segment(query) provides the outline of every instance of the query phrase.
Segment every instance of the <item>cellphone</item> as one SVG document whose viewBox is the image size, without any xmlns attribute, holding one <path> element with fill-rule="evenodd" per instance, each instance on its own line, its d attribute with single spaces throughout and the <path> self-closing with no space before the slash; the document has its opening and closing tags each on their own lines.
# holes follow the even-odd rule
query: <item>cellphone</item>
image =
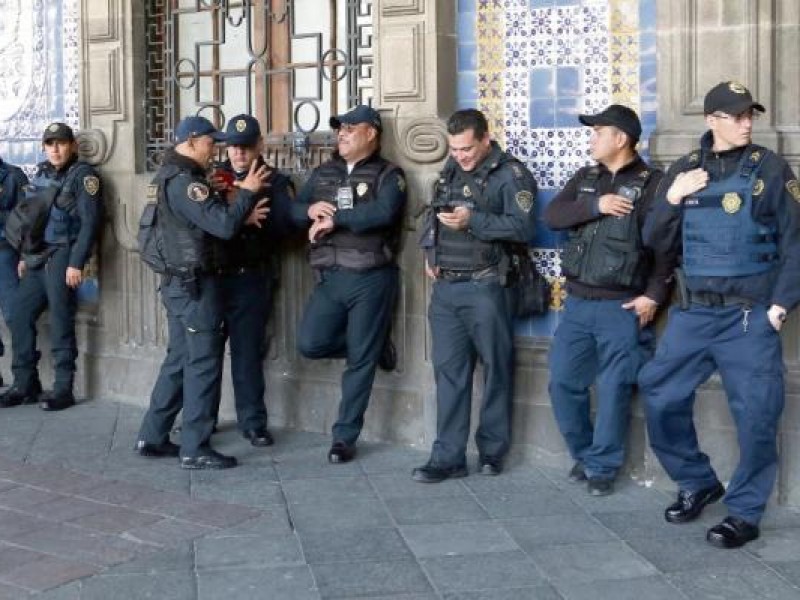
<svg viewBox="0 0 800 600">
<path fill-rule="evenodd" d="M 451 206 L 443 206 L 438 208 L 438 212 L 441 213 L 452 213 L 455 207 Z"/>
<path fill-rule="evenodd" d="M 235 175 L 230 171 L 226 169 L 220 167 L 216 167 L 212 173 L 212 177 L 224 183 L 227 188 L 232 188 L 235 180 Z"/>
<path fill-rule="evenodd" d="M 629 200 L 633 203 L 639 199 L 639 189 L 632 187 L 621 185 L 617 191 L 617 195 L 621 196 Z"/>
</svg>

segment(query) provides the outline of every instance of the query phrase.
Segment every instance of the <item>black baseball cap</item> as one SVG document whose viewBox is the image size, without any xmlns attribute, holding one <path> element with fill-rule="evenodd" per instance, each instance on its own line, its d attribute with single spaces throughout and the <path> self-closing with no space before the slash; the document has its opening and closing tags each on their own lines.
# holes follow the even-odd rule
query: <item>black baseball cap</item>
<svg viewBox="0 0 800 600">
<path fill-rule="evenodd" d="M 230 119 L 227 124 L 225 134 L 227 145 L 251 146 L 255 145 L 261 137 L 261 130 L 258 120 L 247 114 L 240 114 Z"/>
<path fill-rule="evenodd" d="M 590 126 L 613 126 L 624 132 L 635 141 L 639 141 L 642 131 L 641 123 L 636 112 L 630 108 L 623 105 L 613 104 L 601 112 L 595 115 L 579 115 L 579 120 L 583 125 Z"/>
<path fill-rule="evenodd" d="M 220 132 L 209 120 L 201 116 L 190 116 L 181 120 L 176 127 L 174 133 L 175 143 L 181 143 L 186 142 L 189 138 L 207 135 L 218 142 L 222 142 L 226 141 L 226 137 L 224 133 Z"/>
<path fill-rule="evenodd" d="M 370 125 L 380 132 L 382 131 L 382 124 L 380 114 L 374 109 L 366 105 L 358 105 L 350 111 L 342 115 L 331 117 L 329 121 L 331 129 L 339 129 L 342 124 L 353 124 L 366 123 Z"/>
<path fill-rule="evenodd" d="M 734 81 L 726 81 L 718 84 L 711 89 L 706 95 L 704 101 L 704 114 L 710 114 L 717 111 L 732 115 L 738 115 L 752 109 L 762 112 L 766 112 L 763 105 L 754 101 L 750 92 L 745 86 L 738 82 Z"/>
<path fill-rule="evenodd" d="M 46 127 L 42 137 L 42 144 L 52 140 L 59 140 L 71 142 L 75 140 L 74 132 L 70 126 L 62 122 L 54 122 Z"/>
</svg>

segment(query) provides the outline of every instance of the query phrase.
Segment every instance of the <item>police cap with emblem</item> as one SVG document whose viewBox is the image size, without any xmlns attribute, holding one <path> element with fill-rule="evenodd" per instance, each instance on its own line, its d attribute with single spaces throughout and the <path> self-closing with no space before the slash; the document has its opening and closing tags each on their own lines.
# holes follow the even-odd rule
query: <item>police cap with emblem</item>
<svg viewBox="0 0 800 600">
<path fill-rule="evenodd" d="M 634 141 L 638 141 L 642 132 L 642 128 L 638 115 L 631 108 L 618 104 L 612 104 L 600 113 L 593 115 L 579 115 L 579 120 L 583 125 L 590 126 L 613 126 L 627 134 Z"/>
<path fill-rule="evenodd" d="M 228 122 L 225 130 L 226 142 L 228 145 L 251 146 L 257 144 L 261 136 L 261 130 L 258 120 L 247 114 L 242 114 L 231 118 Z"/>
<path fill-rule="evenodd" d="M 365 105 L 358 105 L 348 112 L 342 115 L 331 117 L 329 121 L 331 129 L 339 129 L 342 124 L 352 124 L 367 123 L 380 132 L 382 131 L 382 124 L 380 114 L 374 109 Z"/>
<path fill-rule="evenodd" d="M 763 105 L 754 101 L 750 91 L 740 83 L 733 81 L 726 81 L 718 84 L 711 89 L 705 97 L 704 104 L 704 113 L 707 115 L 717 111 L 732 115 L 738 115 L 752 109 L 756 110 L 760 112 L 766 112 Z"/>
<path fill-rule="evenodd" d="M 71 142 L 75 140 L 74 132 L 70 126 L 62 122 L 54 122 L 46 127 L 42 137 L 42 143 L 46 143 L 53 140 L 58 140 Z"/>
<path fill-rule="evenodd" d="M 201 116 L 191 116 L 185 118 L 180 121 L 175 129 L 175 143 L 182 143 L 193 137 L 198 137 L 206 135 L 219 142 L 227 141 L 224 133 L 219 131 L 209 120 Z"/>
</svg>

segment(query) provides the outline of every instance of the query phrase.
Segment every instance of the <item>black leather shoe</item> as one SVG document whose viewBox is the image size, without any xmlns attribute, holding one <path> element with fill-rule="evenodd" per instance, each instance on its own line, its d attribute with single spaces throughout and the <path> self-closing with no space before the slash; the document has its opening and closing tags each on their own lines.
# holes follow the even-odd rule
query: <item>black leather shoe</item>
<svg viewBox="0 0 800 600">
<path fill-rule="evenodd" d="M 591 477 L 588 480 L 587 487 L 588 493 L 593 496 L 604 496 L 612 494 L 614 491 L 614 481 L 610 479 L 595 478 Z"/>
<path fill-rule="evenodd" d="M 238 463 L 235 457 L 231 456 L 227 456 L 210 449 L 205 449 L 202 454 L 195 456 L 184 456 L 180 458 L 180 468 L 197 470 L 202 469 L 224 469 L 236 467 Z"/>
<path fill-rule="evenodd" d="M 427 464 L 412 470 L 412 480 L 423 483 L 437 483 L 452 478 L 462 478 L 468 475 L 467 467 L 463 465 L 452 467 L 440 467 L 436 466 L 431 463 Z"/>
<path fill-rule="evenodd" d="M 332 464 L 337 464 L 349 462 L 356 456 L 356 449 L 354 445 L 350 445 L 342 441 L 334 441 L 328 453 L 328 461 Z"/>
<path fill-rule="evenodd" d="M 571 469 L 568 474 L 568 480 L 573 483 L 578 483 L 586 481 L 587 477 L 583 466 L 580 462 L 576 462 Z"/>
<path fill-rule="evenodd" d="M 135 443 L 134 451 L 142 457 L 151 458 L 178 457 L 180 453 L 180 446 L 175 444 L 168 440 L 161 444 L 153 444 L 140 440 Z"/>
<path fill-rule="evenodd" d="M 706 505 L 716 502 L 725 494 L 725 488 L 719 481 L 713 486 L 702 489 L 693 493 L 683 490 L 679 491 L 677 501 L 666 508 L 665 513 L 665 519 L 671 523 L 683 523 L 691 521 L 695 519 L 699 516 Z"/>
<path fill-rule="evenodd" d="M 382 349 L 378 362 L 379 368 L 385 371 L 394 371 L 397 366 L 397 356 L 396 349 L 390 337 L 387 337 Z"/>
<path fill-rule="evenodd" d="M 481 475 L 496 476 L 502 473 L 503 469 L 503 462 L 501 458 L 495 457 L 485 456 L 480 458 L 480 463 L 481 467 L 480 471 Z"/>
<path fill-rule="evenodd" d="M 34 404 L 38 402 L 41 391 L 41 385 L 37 380 L 30 389 L 23 389 L 14 385 L 0 397 L 0 408 L 4 408 L 16 406 L 24 404 Z"/>
<path fill-rule="evenodd" d="M 261 447 L 270 446 L 274 444 L 274 439 L 268 430 L 264 427 L 250 430 L 245 430 L 242 434 L 245 439 L 249 440 L 252 446 Z"/>
<path fill-rule="evenodd" d="M 760 533 L 758 526 L 749 523 L 737 517 L 728 516 L 722 522 L 708 530 L 706 538 L 709 543 L 718 548 L 727 549 L 738 548 L 749 542 L 758 538 Z"/>
<path fill-rule="evenodd" d="M 50 395 L 42 397 L 40 404 L 40 408 L 45 411 L 58 411 L 66 409 L 75 405 L 75 399 L 72 391 L 58 391 Z"/>
</svg>

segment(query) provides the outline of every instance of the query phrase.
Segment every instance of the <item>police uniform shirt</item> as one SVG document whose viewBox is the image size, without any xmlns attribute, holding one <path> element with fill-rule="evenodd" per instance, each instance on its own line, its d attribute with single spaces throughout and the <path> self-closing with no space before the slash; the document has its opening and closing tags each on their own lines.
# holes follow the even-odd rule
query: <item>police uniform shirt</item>
<svg viewBox="0 0 800 600">
<path fill-rule="evenodd" d="M 69 267 L 82 270 L 90 256 L 93 245 L 98 235 L 103 213 L 102 186 L 97 171 L 90 165 L 79 160 L 76 155 L 63 168 L 57 169 L 48 161 L 38 164 L 36 177 L 44 177 L 53 181 L 63 182 L 70 176 L 71 182 L 70 189 L 62 189 L 60 194 L 71 193 L 75 199 L 75 211 L 69 217 L 79 219 L 80 225 L 76 238 L 71 244 L 69 260 Z M 71 169 L 75 169 L 75 173 L 71 173 Z"/>
<path fill-rule="evenodd" d="M 602 164 L 580 168 L 569 180 L 561 191 L 550 201 L 543 214 L 543 219 L 547 226 L 555 231 L 577 228 L 586 223 L 607 217 L 599 212 L 599 198 L 605 194 L 614 193 L 622 186 L 638 179 L 644 171 L 648 172 L 649 178 L 642 192 L 642 196 L 637 202 L 636 215 L 640 233 L 645 226 L 646 218 L 654 203 L 659 185 L 664 176 L 663 172 L 647 165 L 637 153 L 633 160 L 615 173 L 611 173 L 607 167 Z M 673 266 L 657 251 L 653 256 L 653 262 L 643 294 L 661 305 L 667 300 L 669 288 L 667 281 L 672 274 Z M 604 297 L 617 298 L 621 295 L 617 292 L 605 294 L 603 290 L 582 284 L 577 281 L 569 280 L 567 286 L 580 295 L 584 292 L 593 297 Z M 594 183 L 597 190 L 596 195 L 580 195 L 579 186 L 591 168 L 597 168 L 600 172 Z"/>
<path fill-rule="evenodd" d="M 333 217 L 335 227 L 346 229 L 356 234 L 389 227 L 395 225 L 405 206 L 407 195 L 404 175 L 398 167 L 383 177 L 372 202 L 355 203 L 351 209 L 338 210 Z M 317 184 L 319 169 L 315 170 L 292 204 L 292 218 L 298 226 L 307 227 L 310 221 L 307 213 L 309 206 L 319 200 L 315 195 Z M 375 154 L 355 164 L 350 175 L 361 166 L 378 159 L 380 155 Z M 330 159 L 345 164 L 342 158 L 337 155 Z"/>
<path fill-rule="evenodd" d="M 752 215 L 755 221 L 777 228 L 778 262 L 776 267 L 763 274 L 735 277 L 687 277 L 687 287 L 694 292 L 710 292 L 747 298 L 768 306 L 776 304 L 790 311 L 800 300 L 800 215 L 800 185 L 790 166 L 777 154 L 769 152 L 761 163 L 753 192 Z M 646 242 L 657 253 L 665 255 L 672 265 L 676 265 L 682 252 L 682 206 L 670 204 L 666 198 L 667 192 L 679 173 L 697 168 L 696 153 L 690 153 L 673 164 L 660 186 L 652 213 L 647 222 L 644 234 Z M 708 173 L 711 181 L 723 179 L 738 170 L 743 153 L 748 150 L 747 146 L 716 153 L 712 151 L 713 135 L 709 130 L 702 136 L 700 145 L 706 155 L 703 167 Z"/>
</svg>

